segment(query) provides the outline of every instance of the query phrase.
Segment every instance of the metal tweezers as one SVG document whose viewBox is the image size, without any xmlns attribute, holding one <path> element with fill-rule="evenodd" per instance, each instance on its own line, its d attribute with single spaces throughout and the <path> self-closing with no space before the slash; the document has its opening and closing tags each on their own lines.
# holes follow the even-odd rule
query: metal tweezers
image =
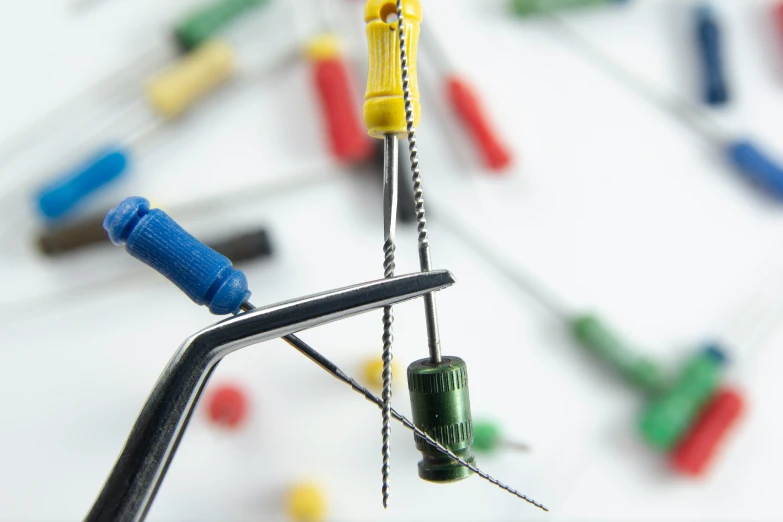
<svg viewBox="0 0 783 522">
<path fill-rule="evenodd" d="M 245 347 L 421 296 L 451 286 L 456 281 L 448 271 L 438 270 L 365 283 L 254 309 L 209 326 L 184 341 L 163 371 L 141 411 L 123 449 L 85 521 L 136 521 L 143 520 L 164 477 L 206 382 L 218 362 L 229 353 Z"/>
</svg>

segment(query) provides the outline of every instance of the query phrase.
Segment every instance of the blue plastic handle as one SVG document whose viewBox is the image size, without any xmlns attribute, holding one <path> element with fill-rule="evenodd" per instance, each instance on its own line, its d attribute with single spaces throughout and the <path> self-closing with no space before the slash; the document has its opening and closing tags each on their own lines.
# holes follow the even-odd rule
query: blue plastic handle
<svg viewBox="0 0 783 522">
<path fill-rule="evenodd" d="M 58 219 L 66 215 L 80 202 L 90 194 L 121 176 L 127 170 L 129 154 L 120 148 L 111 147 L 102 151 L 77 168 L 67 173 L 39 191 L 37 198 L 39 208 L 43 215 L 50 219 Z"/>
<path fill-rule="evenodd" d="M 722 33 L 715 10 L 709 5 L 700 5 L 695 10 L 698 53 L 702 64 L 704 103 L 713 106 L 725 105 L 729 100 L 729 95 L 724 64 L 724 58 L 722 48 Z"/>
<path fill-rule="evenodd" d="M 133 256 L 158 271 L 176 285 L 197 304 L 206 305 L 213 314 L 220 315 L 238 312 L 242 304 L 251 294 L 245 274 L 233 267 L 229 259 L 211 249 L 184 230 L 164 212 L 158 209 L 150 209 L 149 201 L 140 197 L 129 197 L 107 213 L 103 225 L 113 243 L 117 245 L 125 244 L 127 251 Z"/>
<path fill-rule="evenodd" d="M 757 147 L 749 141 L 737 140 L 728 145 L 726 151 L 732 164 L 750 181 L 763 189 L 776 198 L 783 201 L 783 168 L 766 155 Z"/>
</svg>

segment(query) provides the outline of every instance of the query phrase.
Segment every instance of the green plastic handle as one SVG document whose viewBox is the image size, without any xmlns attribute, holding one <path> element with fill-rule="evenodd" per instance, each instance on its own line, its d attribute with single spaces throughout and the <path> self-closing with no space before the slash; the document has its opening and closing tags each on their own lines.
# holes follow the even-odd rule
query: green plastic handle
<svg viewBox="0 0 783 522">
<path fill-rule="evenodd" d="M 724 361 L 708 350 L 695 355 L 687 362 L 679 376 L 668 391 L 653 399 L 644 410 L 639 425 L 642 436 L 653 448 L 665 451 L 670 449 L 679 441 L 706 403 L 714 394 L 720 383 Z"/>
<path fill-rule="evenodd" d="M 591 6 L 622 2 L 624 0 L 512 0 L 511 5 L 514 13 L 521 16 L 525 16 L 538 14 L 565 9 Z"/>
<path fill-rule="evenodd" d="M 571 325 L 572 331 L 576 339 L 586 348 L 599 359 L 625 380 L 649 393 L 654 393 L 660 390 L 664 385 L 664 380 L 659 366 L 652 360 L 636 353 L 603 322 L 596 316 L 585 314 L 573 319 Z"/>
<path fill-rule="evenodd" d="M 177 41 L 183 50 L 189 51 L 197 47 L 214 36 L 218 32 L 226 26 L 251 10 L 268 2 L 268 0 L 220 0 L 203 6 L 186 15 L 175 27 L 174 34 Z"/>
</svg>

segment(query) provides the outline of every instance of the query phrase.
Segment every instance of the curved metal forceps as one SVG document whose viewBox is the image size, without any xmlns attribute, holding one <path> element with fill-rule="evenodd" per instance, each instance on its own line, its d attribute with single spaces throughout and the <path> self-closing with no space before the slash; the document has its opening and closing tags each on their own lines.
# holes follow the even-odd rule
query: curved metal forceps
<svg viewBox="0 0 783 522">
<path fill-rule="evenodd" d="M 172 459 L 199 397 L 215 365 L 229 353 L 248 346 L 417 297 L 452 285 L 456 281 L 448 271 L 440 270 L 426 273 L 419 273 L 360 284 L 255 309 L 224 320 L 204 329 L 185 340 L 164 369 L 142 409 L 117 460 L 92 508 L 86 517 L 85 521 L 138 521 L 144 519 Z"/>
</svg>

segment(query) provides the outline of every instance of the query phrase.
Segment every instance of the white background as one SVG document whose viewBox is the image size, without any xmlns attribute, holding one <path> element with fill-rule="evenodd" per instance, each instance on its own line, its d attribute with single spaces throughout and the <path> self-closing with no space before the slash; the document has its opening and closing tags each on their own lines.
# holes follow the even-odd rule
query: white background
<svg viewBox="0 0 783 522">
<path fill-rule="evenodd" d="M 284 493 L 303 479 L 317 482 L 328 496 L 329 520 L 779 520 L 783 425 L 780 410 L 783 330 L 778 324 L 783 255 L 781 206 L 759 195 L 727 166 L 719 149 L 602 71 L 545 18 L 514 19 L 499 2 L 426 0 L 424 29 L 437 30 L 457 67 L 471 79 L 516 155 L 515 167 L 503 177 L 484 172 L 451 117 L 442 111 L 435 64 L 421 70 L 423 108 L 420 147 L 434 263 L 455 273 L 459 283 L 438 296 L 444 350 L 469 362 L 473 416 L 498 419 L 509 437 L 530 444 L 531 454 L 478 455 L 480 467 L 553 509 L 548 515 L 475 478 L 450 486 L 431 485 L 416 478 L 417 455 L 409 433 L 394 425 L 391 508 L 385 513 L 380 504 L 380 414 L 278 340 L 230 355 L 219 367 L 212 382 L 236 382 L 247 388 L 252 400 L 251 422 L 233 434 L 210 426 L 202 410 L 194 417 L 149 516 L 150 520 L 286 520 Z M 75 520 L 86 514 L 159 372 L 182 340 L 215 319 L 117 248 L 94 249 L 57 262 L 39 257 L 31 245 L 38 222 L 30 204 L 32 188 L 58 168 L 91 126 L 73 115 L 46 130 L 61 137 L 0 168 L 3 209 L 0 300 L 0 520 Z M 245 266 L 256 306 L 382 276 L 382 229 L 379 172 L 338 173 L 330 160 L 307 63 L 298 57 L 270 72 L 249 74 L 146 143 L 126 180 L 96 197 L 83 212 L 100 210 L 133 193 L 171 204 L 247 185 L 323 173 L 324 181 L 181 222 L 204 238 L 266 223 L 276 246 L 274 259 Z M 485 263 L 443 219 L 448 216 L 478 232 L 490 250 L 543 281 L 575 310 L 596 310 L 630 340 L 675 370 L 679 361 L 711 339 L 724 340 L 733 362 L 728 378 L 747 395 L 748 411 L 707 477 L 696 481 L 677 477 L 639 441 L 634 428 L 643 400 L 582 353 L 559 322 Z M 110 0 L 83 15 L 74 15 L 61 0 L 3 1 L 0 18 L 0 139 L 10 138 L 69 98 L 163 39 L 164 31 L 190 3 Z M 624 7 L 600 8 L 562 16 L 569 27 L 656 86 L 699 102 L 687 2 L 638 0 Z M 783 161 L 783 41 L 775 38 L 766 1 L 723 1 L 734 105 L 712 116 L 734 134 L 752 136 Z M 367 357 L 380 356 L 380 311 L 301 334 L 356 377 Z M 316 6 L 300 0 L 296 12 L 279 0 L 262 18 L 256 40 L 241 42 L 254 62 L 270 63 L 318 21 Z M 427 354 L 420 302 L 395 307 L 395 358 L 401 368 Z M 357 91 L 362 82 L 361 5 L 335 3 L 343 37 L 355 62 Z M 101 88 L 79 102 L 106 116 L 133 97 L 141 77 L 125 74 L 126 89 Z M 401 224 L 398 234 L 398 274 L 417 270 L 414 230 Z M 395 408 L 409 413 L 403 376 L 397 375 Z M 747 343 L 749 328 L 770 317 L 761 343 Z M 126 119 L 99 140 L 121 139 L 128 131 Z"/>
</svg>

